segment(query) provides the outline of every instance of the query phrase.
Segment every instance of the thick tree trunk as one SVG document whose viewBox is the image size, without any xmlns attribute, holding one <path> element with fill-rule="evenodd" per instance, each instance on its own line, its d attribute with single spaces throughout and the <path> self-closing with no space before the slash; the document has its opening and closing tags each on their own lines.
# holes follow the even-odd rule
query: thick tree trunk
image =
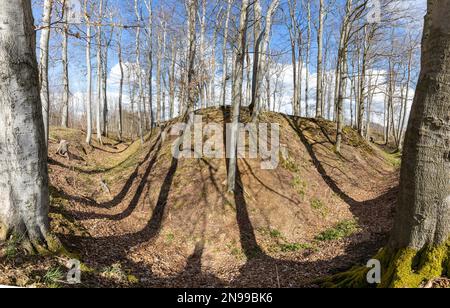
<svg viewBox="0 0 450 308">
<path fill-rule="evenodd" d="M 44 125 L 46 142 L 48 142 L 49 136 L 49 112 L 50 108 L 49 89 L 48 71 L 49 57 L 49 48 L 51 28 L 51 20 L 53 8 L 53 0 L 45 0 L 44 6 L 43 21 L 43 28 L 41 32 L 40 43 L 40 61 L 39 65 L 40 79 L 40 93 L 42 105 L 42 110 Z"/>
<path fill-rule="evenodd" d="M 24 243 L 33 244 L 27 246 L 31 250 L 52 250 L 54 242 L 50 240 L 48 214 L 49 202 L 47 162 L 47 154 L 41 102 L 39 92 L 39 75 L 35 52 L 36 42 L 31 5 L 31 1 L 18 1 L 0 0 L 0 125 L 2 132 L 0 139 L 0 241 L 5 241 L 12 235 L 21 238 Z"/>
<path fill-rule="evenodd" d="M 450 0 L 428 0 L 428 12 L 425 22 L 422 50 L 422 67 L 406 135 L 401 175 L 397 213 L 390 241 L 387 247 L 374 258 L 382 262 L 383 272 L 381 287 L 418 287 L 430 280 L 450 274 L 450 134 L 450 60 L 450 22 Z M 360 268 L 335 276 L 327 281 L 326 285 L 341 286 L 367 286 L 366 276 L 367 268 Z"/>
<path fill-rule="evenodd" d="M 450 49 L 450 0 L 428 1 L 428 7 L 429 11 L 426 19 L 423 43 L 422 68 L 405 140 L 403 164 L 401 176 L 400 197 L 397 217 L 391 242 L 391 246 L 397 248 L 409 247 L 419 250 L 428 245 L 438 245 L 448 240 L 450 235 L 450 116 L 449 112 L 450 108 Z"/>
</svg>

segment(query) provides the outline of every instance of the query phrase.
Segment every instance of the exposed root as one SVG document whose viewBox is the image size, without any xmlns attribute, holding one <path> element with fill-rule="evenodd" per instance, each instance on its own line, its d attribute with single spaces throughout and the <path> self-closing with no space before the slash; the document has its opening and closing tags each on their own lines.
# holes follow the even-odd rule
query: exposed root
<svg viewBox="0 0 450 308">
<path fill-rule="evenodd" d="M 58 238 L 54 235 L 50 233 L 45 236 L 41 238 L 31 238 L 26 234 L 22 232 L 15 232 L 9 229 L 4 225 L 0 225 L 0 243 L 12 243 L 19 250 L 26 254 L 31 255 L 47 255 L 62 254 L 67 255 L 68 253 Z"/>
<path fill-rule="evenodd" d="M 350 270 L 319 281 L 320 285 L 325 288 L 367 288 L 371 287 L 388 288 L 418 288 L 431 280 L 445 276 L 449 276 L 450 272 L 450 240 L 444 244 L 437 246 L 426 248 L 420 251 L 408 248 L 394 251 L 388 248 L 383 249 L 374 259 L 379 260 L 381 264 L 381 283 L 378 285 L 370 285 L 367 280 L 367 275 L 370 269 L 365 267 L 357 267 Z"/>
</svg>

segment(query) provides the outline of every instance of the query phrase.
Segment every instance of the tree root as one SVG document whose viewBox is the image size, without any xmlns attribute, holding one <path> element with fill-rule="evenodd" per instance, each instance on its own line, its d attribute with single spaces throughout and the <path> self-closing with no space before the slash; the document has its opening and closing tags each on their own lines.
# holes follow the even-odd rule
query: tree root
<svg viewBox="0 0 450 308">
<path fill-rule="evenodd" d="M 18 249 L 22 250 L 25 254 L 32 255 L 40 255 L 47 256 L 45 255 L 64 254 L 66 250 L 59 239 L 55 235 L 51 233 L 44 235 L 40 238 L 32 238 L 25 233 L 27 232 L 20 232 L 9 229 L 6 225 L 0 223 L 0 243 L 7 242 L 14 246 Z"/>
<path fill-rule="evenodd" d="M 373 259 L 381 261 L 381 283 L 378 285 L 369 285 L 367 278 L 370 269 L 365 267 L 356 267 L 346 272 L 337 274 L 333 276 L 318 281 L 320 286 L 326 288 L 368 288 L 372 287 L 385 288 L 418 288 L 431 280 L 445 276 L 450 276 L 450 240 L 441 245 L 425 248 L 420 251 L 408 248 L 397 250 L 386 248 L 380 251 Z"/>
</svg>

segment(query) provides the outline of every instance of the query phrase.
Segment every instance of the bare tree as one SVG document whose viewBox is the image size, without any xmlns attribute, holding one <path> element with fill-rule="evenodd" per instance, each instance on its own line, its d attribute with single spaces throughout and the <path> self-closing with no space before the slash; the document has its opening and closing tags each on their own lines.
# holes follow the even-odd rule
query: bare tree
<svg viewBox="0 0 450 308">
<path fill-rule="evenodd" d="M 84 5 L 84 10 L 86 25 L 86 55 L 87 77 L 87 83 L 86 106 L 86 118 L 87 124 L 86 128 L 87 132 L 86 137 L 86 143 L 91 145 L 92 135 L 92 74 L 91 51 L 91 40 L 92 40 L 91 36 L 90 13 L 88 10 L 89 0 L 85 0 Z"/>
<path fill-rule="evenodd" d="M 49 67 L 48 69 L 49 61 L 49 48 L 51 28 L 51 24 L 53 8 L 53 0 L 45 0 L 44 5 L 43 22 L 40 39 L 40 57 L 39 70 L 41 95 L 43 117 L 45 133 L 45 137 L 48 143 L 49 135 L 49 114 L 50 110 L 49 85 L 48 75 Z"/>
<path fill-rule="evenodd" d="M 234 1 L 232 0 L 227 0 L 227 9 L 225 21 L 224 32 L 223 44 L 222 55 L 222 85 L 221 96 L 222 106 L 226 105 L 227 88 L 228 72 L 228 45 L 229 25 L 232 5 Z"/>
<path fill-rule="evenodd" d="M 68 15 L 68 11 L 67 2 L 63 0 L 63 37 L 62 54 L 63 76 L 63 99 L 62 103 L 63 103 L 62 111 L 61 126 L 67 128 L 69 124 L 69 100 L 70 96 L 69 81 L 68 55 L 68 40 L 69 32 Z"/>
<path fill-rule="evenodd" d="M 316 107 L 316 118 L 320 118 L 323 117 L 323 89 L 322 85 L 323 69 L 323 39 L 324 17 L 325 13 L 324 12 L 325 8 L 324 7 L 324 0 L 319 0 L 319 25 L 317 33 L 317 44 L 318 48 L 317 59 L 317 74 Z M 308 110 L 307 115 L 308 117 Z"/>
<path fill-rule="evenodd" d="M 234 65 L 233 76 L 233 81 L 232 100 L 233 104 L 232 123 L 232 130 L 230 136 L 230 146 L 229 153 L 230 157 L 229 161 L 228 178 L 228 192 L 234 192 L 236 187 L 237 157 L 237 146 L 238 130 L 240 115 L 240 110 L 242 102 L 243 70 L 245 56 L 248 22 L 249 0 L 243 0 L 241 9 L 240 22 L 238 33 L 238 41 Z"/>
</svg>

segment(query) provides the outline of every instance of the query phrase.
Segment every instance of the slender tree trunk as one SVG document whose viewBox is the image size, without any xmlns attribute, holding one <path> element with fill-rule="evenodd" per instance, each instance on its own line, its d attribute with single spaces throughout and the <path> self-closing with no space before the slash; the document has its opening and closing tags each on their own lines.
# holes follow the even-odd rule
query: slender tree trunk
<svg viewBox="0 0 450 308">
<path fill-rule="evenodd" d="M 50 108 L 49 87 L 48 73 L 49 55 L 49 47 L 51 28 L 51 20 L 53 8 L 53 0 L 45 0 L 43 18 L 42 22 L 44 27 L 41 32 L 40 43 L 40 62 L 39 66 L 40 78 L 40 93 L 42 104 L 42 109 L 44 125 L 46 143 L 48 143 L 49 135 L 49 112 Z"/>
<path fill-rule="evenodd" d="M 123 100 L 123 96 L 124 76 L 124 69 L 123 62 L 122 47 L 121 38 L 122 40 L 121 34 L 118 41 L 118 55 L 119 59 L 120 75 L 119 91 L 118 108 L 119 116 L 118 114 L 119 120 L 118 130 L 119 140 L 122 141 L 123 139 L 123 108 L 122 104 Z"/>
<path fill-rule="evenodd" d="M 323 60 L 322 56 L 323 46 L 323 34 L 324 12 L 324 0 L 320 0 L 319 7 L 319 18 L 318 41 L 318 45 L 317 68 L 317 86 L 316 109 L 316 117 L 318 118 L 323 117 L 322 102 L 323 98 L 322 79 L 322 69 L 323 71 L 322 64 Z"/>
<path fill-rule="evenodd" d="M 400 134 L 400 139 L 399 137 L 400 143 L 400 150 L 402 150 L 402 147 L 404 138 L 405 130 L 405 126 L 407 114 L 408 105 L 410 88 L 411 81 L 412 61 L 413 52 L 411 48 L 408 54 L 408 66 L 406 89 L 405 100 L 403 113 L 402 122 L 399 132 Z"/>
<path fill-rule="evenodd" d="M 343 102 L 347 86 L 348 73 L 347 72 L 347 58 L 348 40 L 350 28 L 350 23 L 349 19 L 351 14 L 352 0 L 347 0 L 346 9 L 346 15 L 343 22 L 339 47 L 338 62 L 339 77 L 340 77 L 339 83 L 337 100 L 336 109 L 337 133 L 336 142 L 335 148 L 337 153 L 341 153 L 342 136 L 344 124 L 344 117 Z"/>
<path fill-rule="evenodd" d="M 249 5 L 249 0 L 243 0 L 242 4 L 238 34 L 238 44 L 236 52 L 236 57 L 234 65 L 232 99 L 233 104 L 232 125 L 230 136 L 229 162 L 228 177 L 228 192 L 234 192 L 236 187 L 237 157 L 237 153 L 238 135 L 240 114 L 240 110 L 242 102 L 243 71 L 247 36 L 247 29 Z"/>
<path fill-rule="evenodd" d="M 141 56 L 140 49 L 140 26 L 136 30 L 136 63 L 137 69 L 136 73 L 139 91 L 137 102 L 138 116 L 138 122 L 139 120 L 138 127 L 139 137 L 142 145 L 144 143 L 144 136 L 143 129 L 144 120 L 142 112 L 142 105 L 143 101 L 142 100 L 143 96 L 142 81 L 142 75 L 140 57 Z M 136 17 L 140 24 L 142 19 L 140 14 L 138 0 L 135 0 L 135 11 Z"/>
<path fill-rule="evenodd" d="M 96 129 L 97 139 L 100 144 L 103 144 L 102 136 L 101 123 L 101 112 L 102 90 L 102 59 L 101 53 L 102 45 L 102 28 L 101 23 L 103 11 L 103 0 L 100 0 L 99 7 L 99 24 L 97 28 L 97 86 L 97 93 L 96 116 Z"/>
<path fill-rule="evenodd" d="M 222 88 L 221 92 L 222 92 L 221 96 L 222 106 L 226 105 L 227 88 L 228 68 L 228 41 L 229 25 L 231 10 L 233 2 L 233 0 L 227 0 L 227 11 L 226 15 L 224 33 L 224 37 L 222 53 L 223 57 L 222 80 Z"/>
<path fill-rule="evenodd" d="M 177 58 L 177 54 L 176 45 L 175 41 L 172 42 L 171 53 L 171 63 L 169 79 L 169 88 L 170 86 L 169 95 L 169 100 L 170 110 L 169 115 L 171 120 L 174 116 L 175 100 L 175 84 L 176 78 L 175 73 L 176 73 L 175 69 Z"/>
<path fill-rule="evenodd" d="M 91 52 L 91 32 L 90 19 L 89 15 L 88 6 L 89 0 L 85 0 L 85 4 L 84 5 L 85 9 L 86 31 L 86 55 L 87 77 L 87 87 L 86 116 L 86 122 L 87 120 L 86 127 L 86 143 L 91 145 L 92 135 L 92 75 Z"/>
<path fill-rule="evenodd" d="M 153 7 L 152 0 L 148 0 L 148 3 L 146 0 L 147 11 L 148 9 L 149 20 L 148 43 L 149 49 L 147 54 L 148 60 L 148 85 L 149 107 L 149 117 L 148 121 L 150 130 L 154 126 L 153 109 Z"/>
<path fill-rule="evenodd" d="M 67 128 L 69 124 L 69 96 L 70 98 L 69 89 L 69 83 L 68 60 L 68 31 L 69 31 L 67 7 L 63 7 L 63 12 L 64 16 L 63 21 L 64 25 L 63 26 L 63 36 L 62 53 L 63 75 L 63 88 L 62 113 L 61 126 Z M 68 5 L 65 3 L 64 1 L 64 5 Z"/>
<path fill-rule="evenodd" d="M 310 60 L 311 38 L 311 6 L 310 1 L 307 1 L 307 34 L 306 55 L 306 59 L 305 64 L 306 68 L 305 95 L 305 105 L 306 109 L 309 109 L 309 91 L 310 91 L 309 87 L 310 65 Z"/>
<path fill-rule="evenodd" d="M 36 42 L 31 0 L 16 1 L 0 0 L 0 126 L 2 130 L 0 137 L 0 207 L 0 243 L 6 240 L 13 235 L 22 240 L 27 247 L 29 251 L 55 250 L 56 241 L 51 239 L 48 219 L 49 201 L 47 161 L 47 150 L 39 87 L 39 73 L 35 50 Z"/>
</svg>

